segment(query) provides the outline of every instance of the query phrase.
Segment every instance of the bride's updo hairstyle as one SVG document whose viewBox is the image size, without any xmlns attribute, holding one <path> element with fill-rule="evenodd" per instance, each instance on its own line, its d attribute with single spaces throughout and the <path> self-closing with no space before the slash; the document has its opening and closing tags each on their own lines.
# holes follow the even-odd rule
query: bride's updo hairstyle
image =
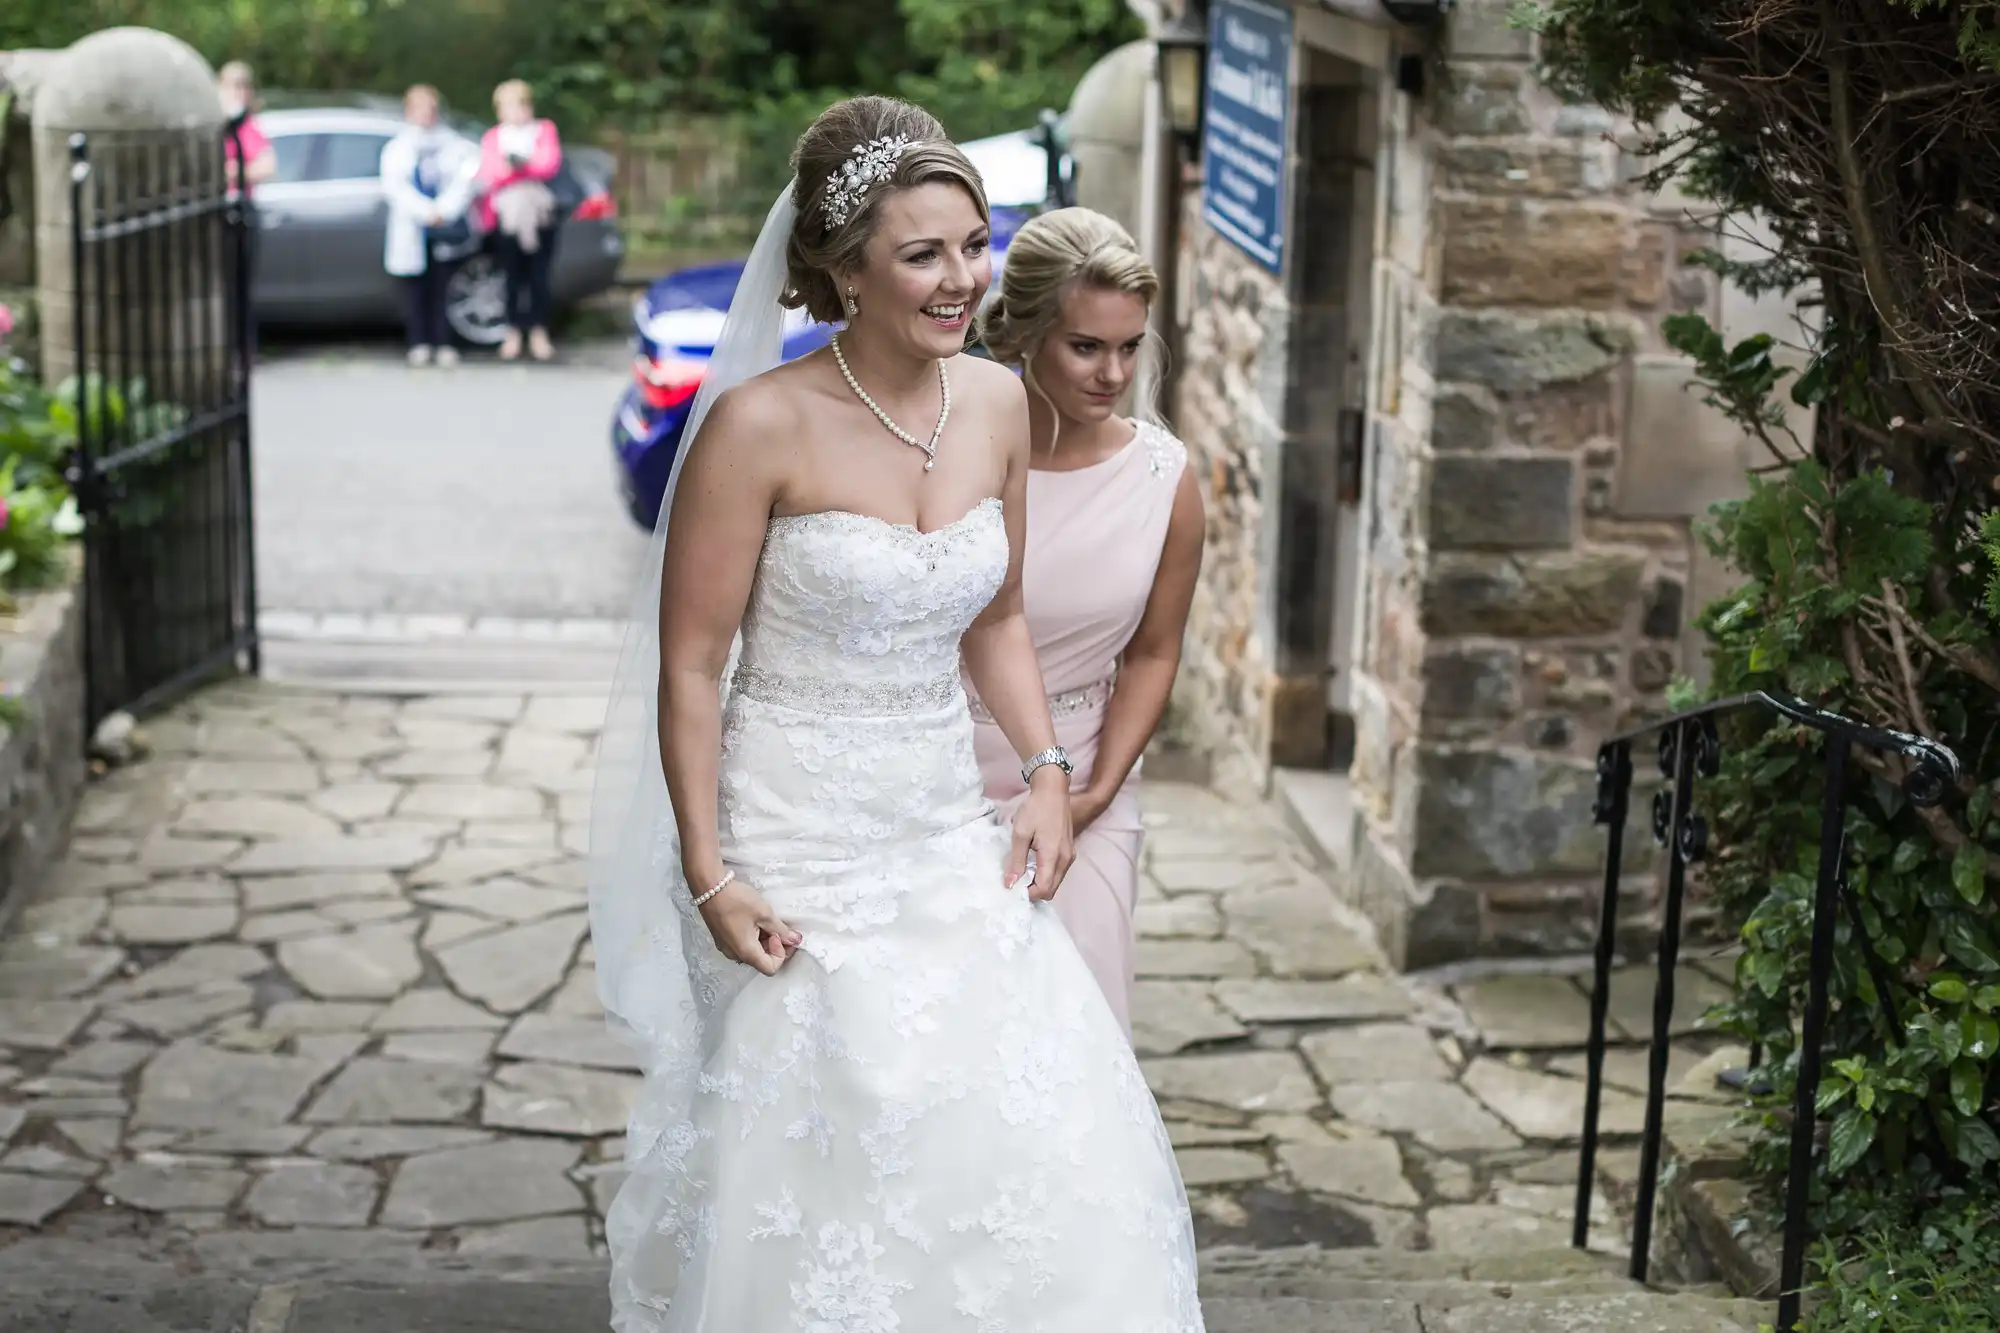
<svg viewBox="0 0 2000 1333">
<path fill-rule="evenodd" d="M 981 317 L 981 336 L 994 360 L 1023 371 L 1061 317 L 1064 299 L 1074 289 L 1097 289 L 1136 296 L 1150 309 L 1160 291 L 1160 279 L 1129 233 L 1112 218 L 1088 208 L 1070 207 L 1038 215 L 1023 225 L 1010 242 L 998 293 Z"/>
<path fill-rule="evenodd" d="M 814 320 L 830 324 L 846 317 L 839 275 L 859 270 L 878 222 L 881 202 L 892 191 L 933 183 L 952 184 L 966 191 L 984 221 L 991 219 L 981 176 L 929 112 L 899 99 L 869 95 L 842 100 L 825 110 L 802 135 L 793 152 L 795 220 L 787 248 L 789 290 L 782 303 L 790 309 L 804 308 Z M 850 163 L 886 162 L 886 176 L 874 178 L 851 213 L 841 206 Z M 882 140 L 908 142 L 898 151 L 869 155 Z"/>
</svg>

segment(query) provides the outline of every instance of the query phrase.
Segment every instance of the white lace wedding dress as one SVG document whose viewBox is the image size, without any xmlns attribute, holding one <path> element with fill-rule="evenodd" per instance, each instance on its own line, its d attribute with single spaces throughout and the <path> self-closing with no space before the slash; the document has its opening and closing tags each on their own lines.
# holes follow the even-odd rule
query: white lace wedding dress
<svg viewBox="0 0 2000 1333">
<path fill-rule="evenodd" d="M 673 871 L 706 1063 L 651 1070 L 627 1146 L 633 1174 L 609 1212 L 616 1328 L 627 1333 L 1190 1333 L 1202 1328 L 1187 1200 L 1155 1104 L 1113 1016 L 1051 909 L 1002 884 L 1009 837 L 984 800 L 958 668 L 959 638 L 1003 580 L 1009 550 L 999 502 L 990 500 L 932 534 L 841 511 L 773 520 L 760 563 L 723 723 L 721 817 L 725 857 L 805 938 L 800 952 L 770 979 L 718 956 Z"/>
</svg>

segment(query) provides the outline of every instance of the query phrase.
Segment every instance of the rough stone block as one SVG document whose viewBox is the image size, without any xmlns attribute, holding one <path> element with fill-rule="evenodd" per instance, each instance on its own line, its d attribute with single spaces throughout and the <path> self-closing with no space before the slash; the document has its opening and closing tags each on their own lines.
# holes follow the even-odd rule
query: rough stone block
<svg viewBox="0 0 2000 1333">
<path fill-rule="evenodd" d="M 1507 645 L 1479 646 L 1454 645 L 1431 650 L 1424 662 L 1424 723 L 1425 731 L 1450 730 L 1455 722 L 1502 722 L 1514 716 L 1521 706 L 1521 655 L 1518 649 Z"/>
<path fill-rule="evenodd" d="M 1591 765 L 1522 751 L 1423 748 L 1417 755 L 1420 786 L 1412 869 L 1417 875 L 1493 879 L 1553 873 L 1589 874 L 1601 865 L 1603 838 L 1590 818 L 1596 778 Z"/>
<path fill-rule="evenodd" d="M 1604 193 L 1617 184 L 1618 155 L 1615 143 L 1531 138 L 1495 139 L 1464 138 L 1444 141 L 1437 149 L 1440 189 L 1492 195 L 1563 198 Z"/>
<path fill-rule="evenodd" d="M 1635 241 L 1632 212 L 1620 204 L 1477 197 L 1439 202 L 1443 271 L 1442 300 L 1453 305 L 1604 308 L 1623 300 L 1627 289 L 1628 265 Z"/>
<path fill-rule="evenodd" d="M 1614 498 L 1616 513 L 1630 518 L 1686 518 L 1704 515 L 1713 504 L 1742 495 L 1747 489 L 1746 468 L 1756 461 L 1755 447 L 1739 427 L 1704 401 L 1690 361 L 1678 356 L 1648 355 L 1636 358 L 1632 367 L 1626 438 L 1621 454 Z"/>
<path fill-rule="evenodd" d="M 1450 384 L 1438 386 L 1433 400 L 1431 437 L 1433 449 L 1440 453 L 1488 451 L 1495 445 L 1498 434 L 1499 408 L 1490 390 L 1475 386 Z"/>
<path fill-rule="evenodd" d="M 1618 631 L 1638 596 L 1644 568 L 1644 557 L 1632 551 L 1613 550 L 1502 557 L 1444 554 L 1434 562 L 1425 590 L 1424 628 L 1433 635 L 1493 635 L 1524 638 L 1604 634 Z"/>
<path fill-rule="evenodd" d="M 1533 32 L 1510 22 L 1514 7 L 1506 0 L 1468 0 L 1450 14 L 1446 50 L 1452 59 L 1529 59 L 1534 53 L 1535 41 Z"/>
<path fill-rule="evenodd" d="M 1539 89 L 1526 65 L 1510 63 L 1455 65 L 1438 109 L 1439 129 L 1447 135 L 1524 135 L 1535 129 L 1535 102 L 1553 100 Z"/>
<path fill-rule="evenodd" d="M 1585 380 L 1626 360 L 1637 343 L 1637 331 L 1630 320 L 1570 311 L 1537 316 L 1506 312 L 1446 308 L 1438 317 L 1435 348 L 1436 378 L 1482 384 L 1500 391 L 1525 391 L 1543 386 Z"/>
<path fill-rule="evenodd" d="M 1467 457 L 1442 456 L 1434 460 L 1429 531 L 1433 549 L 1501 548 L 1520 549 L 1568 547 L 1574 539 L 1576 524 L 1576 468 L 1571 458 L 1501 456 Z"/>
</svg>

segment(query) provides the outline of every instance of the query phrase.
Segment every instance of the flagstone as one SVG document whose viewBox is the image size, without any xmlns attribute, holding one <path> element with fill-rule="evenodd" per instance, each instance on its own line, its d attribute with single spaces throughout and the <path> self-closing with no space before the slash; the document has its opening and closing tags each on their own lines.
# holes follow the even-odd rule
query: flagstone
<svg viewBox="0 0 2000 1333">
<path fill-rule="evenodd" d="M 1189 1046 L 1246 1037 L 1250 1030 L 1218 1006 L 1207 983 L 1196 981 L 1141 980 L 1135 984 L 1132 1019 L 1133 1048 L 1142 1055 L 1172 1055 Z"/>
<path fill-rule="evenodd" d="M 84 1182 L 78 1179 L 0 1170 L 0 1223 L 37 1228 L 85 1190 Z"/>
<path fill-rule="evenodd" d="M 430 858 L 437 849 L 433 839 L 414 837 L 373 838 L 345 836 L 333 838 L 277 841 L 257 844 L 230 865 L 231 872 L 242 875 L 269 875 L 315 871 L 408 870 Z"/>
<path fill-rule="evenodd" d="M 63 1048 L 91 1016 L 96 1006 L 91 1002 L 80 1000 L 0 999 L 0 1045 L 40 1050 L 58 1050 Z"/>
<path fill-rule="evenodd" d="M 405 790 L 401 784 L 379 781 L 353 781 L 336 784 L 314 793 L 309 802 L 313 807 L 342 822 L 381 818 L 388 815 Z"/>
<path fill-rule="evenodd" d="M 318 769 L 310 763 L 288 760 L 250 759 L 198 759 L 189 766 L 184 782 L 186 790 L 197 795 L 255 795 L 259 796 L 304 795 L 320 790 L 321 779 Z"/>
<path fill-rule="evenodd" d="M 434 987 L 408 991 L 392 1003 L 373 1020 L 371 1027 L 380 1032 L 436 1030 L 496 1029 L 505 1026 L 505 1021 L 443 989 Z"/>
<path fill-rule="evenodd" d="M 286 941 L 277 946 L 279 963 L 306 992 L 320 999 L 366 999 L 394 997 L 420 979 L 424 968 L 414 944 L 415 924 L 406 922 L 367 926 L 346 932 Z"/>
<path fill-rule="evenodd" d="M 587 925 L 584 914 L 575 912 L 463 941 L 440 950 L 434 955 L 455 990 L 501 1013 L 520 1013 L 560 985 Z"/>
<path fill-rule="evenodd" d="M 397 807 L 397 816 L 408 818 L 446 818 L 457 820 L 536 819 L 544 813 L 543 797 L 533 791 L 474 783 L 429 783 L 415 786 Z"/>
<path fill-rule="evenodd" d="M 253 913 L 303 907 L 315 907 L 328 902 L 350 899 L 397 898 L 401 896 L 394 878 L 385 871 L 363 871 L 290 875 L 244 879 L 243 890 L 246 905 Z"/>
<path fill-rule="evenodd" d="M 316 1098 L 300 1118 L 307 1124 L 422 1123 L 452 1123 L 470 1114 L 477 1099 L 484 1071 L 455 1064 L 428 1063 L 367 1057 L 350 1062 Z"/>
<path fill-rule="evenodd" d="M 578 1144 L 550 1139 L 518 1138 L 489 1144 L 443 1150 L 409 1158 L 398 1169 L 380 1218 L 382 1225 L 424 1228 L 486 1222 L 493 1223 L 582 1211 L 584 1195 L 566 1174 L 581 1152 Z"/>
<path fill-rule="evenodd" d="M 268 1226 L 309 1225 L 327 1227 L 366 1226 L 381 1190 L 376 1174 L 364 1166 L 310 1160 L 275 1162 L 258 1180 L 244 1199 L 244 1210 Z"/>
<path fill-rule="evenodd" d="M 530 1063 L 503 1066 L 486 1086 L 480 1122 L 488 1127 L 581 1137 L 607 1134 L 626 1126 L 642 1082 L 637 1075 L 563 1065 Z"/>
<path fill-rule="evenodd" d="M 339 836 L 340 824 L 298 802 L 270 796 L 229 796 L 199 799 L 189 804 L 175 820 L 174 829 L 182 835 L 218 835 L 254 839 L 286 839 L 307 840 Z"/>
<path fill-rule="evenodd" d="M 576 909 L 577 899 L 573 894 L 528 884 L 512 878 L 495 878 L 472 885 L 420 890 L 416 893 L 417 900 L 431 907 L 461 911 L 509 922 L 526 922 Z"/>
<path fill-rule="evenodd" d="M 217 1130 L 280 1124 L 288 1120 L 313 1087 L 330 1071 L 326 1064 L 293 1056 L 231 1052 L 192 1042 L 181 1042 L 167 1048 L 146 1066 L 140 1077 L 138 1104 L 133 1122 L 134 1128 Z"/>
<path fill-rule="evenodd" d="M 432 1125 L 397 1125 L 393 1126 L 344 1126 L 322 1130 L 313 1135 L 305 1149 L 313 1155 L 338 1160 L 367 1161 L 432 1152 L 447 1148 L 468 1146 L 493 1141 L 494 1135 L 482 1130 Z"/>
<path fill-rule="evenodd" d="M 635 1070 L 639 1067 L 629 1046 L 609 1030 L 602 1018 L 571 1018 L 548 1014 L 525 1014 L 515 1021 L 498 1045 L 497 1054 L 511 1059 L 532 1060 L 619 1070 Z"/>
<path fill-rule="evenodd" d="M 111 934 L 128 945 L 184 944 L 228 938 L 234 932 L 240 919 L 239 909 L 232 904 L 119 904 L 111 910 L 108 924 Z"/>
</svg>

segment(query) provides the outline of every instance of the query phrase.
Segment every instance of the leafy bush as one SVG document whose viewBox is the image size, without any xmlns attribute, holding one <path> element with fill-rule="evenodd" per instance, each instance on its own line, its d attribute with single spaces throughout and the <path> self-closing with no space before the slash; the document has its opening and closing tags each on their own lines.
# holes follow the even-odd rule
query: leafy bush
<svg viewBox="0 0 2000 1333">
<path fill-rule="evenodd" d="M 1668 338 L 1693 359 L 1709 399 L 1762 444 L 1770 463 L 1745 500 L 1721 507 L 1709 537 L 1745 583 L 1704 613 L 1717 695 L 1768 687 L 1953 746 L 1965 769 L 1942 806 L 1915 809 L 1901 795 L 1907 761 L 1855 754 L 1846 827 L 1853 918 L 1839 918 L 1828 1063 L 1816 1100 L 1827 1123 L 1815 1199 L 1819 1224 L 1841 1234 L 1887 1226 L 1905 1235 L 1945 1198 L 2000 1195 L 2000 824 L 1992 810 L 2000 768 L 2000 568 L 2000 232 L 1989 201 L 2000 196 L 1997 0 L 1831 0 L 1805 7 L 1756 0 L 1546 0 L 1529 15 L 1542 34 L 1546 74 L 1560 91 L 1659 125 L 1671 109 L 1679 128 L 1652 136 L 1660 184 L 1670 174 L 1729 214 L 1756 216 L 1777 239 L 1754 263 L 1709 256 L 1715 273 L 1745 289 L 1809 296 L 1816 327 L 1798 335 L 1804 370 L 1791 374 L 1768 336 L 1731 345 L 1697 316 L 1671 322 Z M 1771 1129 L 1783 1129 L 1797 1070 L 1795 1027 L 1804 1002 L 1822 779 L 1817 738 L 1762 718 L 1736 718 L 1723 738 L 1723 773 L 1702 785 L 1716 847 L 1703 881 L 1745 947 L 1726 1027 L 1765 1046 Z M 1782 396 L 1814 412 L 1808 437 L 1793 435 Z"/>
<path fill-rule="evenodd" d="M 1822 1244 L 1820 1263 L 1828 1275 L 1823 1300 L 1802 1325 L 1804 1333 L 1989 1333 L 2000 1328 L 2000 1261 L 1991 1238 L 2000 1233 L 2000 1209 L 1990 1204 L 1963 1203 L 1934 1221 L 1893 1229 L 1875 1229 L 1861 1235 L 1850 1258 L 1831 1243 Z"/>
<path fill-rule="evenodd" d="M 24 363 L 0 358 L 0 597 L 7 592 L 45 587 L 59 579 L 65 567 L 64 544 L 81 530 L 81 523 L 60 471 L 75 437 L 73 409 L 58 396 L 46 393 L 28 374 Z"/>
<path fill-rule="evenodd" d="M 931 106 L 959 138 L 1030 125 L 1041 106 L 1064 107 L 1076 81 L 1098 57 L 1141 31 L 1121 0 L 851 0 L 835 5 L 798 0 L 14 0 L 0 9 L 0 49 L 66 45 L 83 34 L 115 24 L 147 24 L 180 36 L 213 62 L 248 59 L 268 87 L 399 92 L 414 81 L 436 83 L 452 105 L 483 115 L 495 84 L 516 75 L 536 84 L 540 104 L 576 135 L 612 126 L 642 130 L 683 114 L 721 114 L 781 122 L 784 107 L 803 102 L 817 107 L 852 90 L 892 91 Z"/>
</svg>

